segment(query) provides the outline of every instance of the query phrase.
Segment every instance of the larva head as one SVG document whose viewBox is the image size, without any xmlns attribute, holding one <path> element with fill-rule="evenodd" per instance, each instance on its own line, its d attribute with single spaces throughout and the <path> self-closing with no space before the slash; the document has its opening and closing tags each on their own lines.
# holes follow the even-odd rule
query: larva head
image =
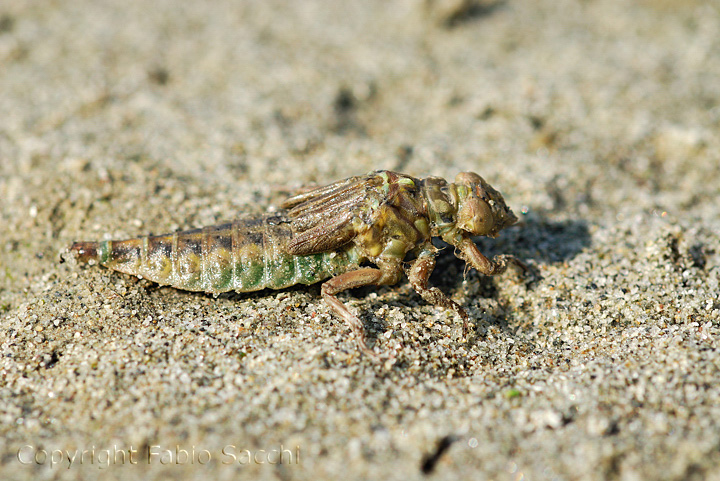
<svg viewBox="0 0 720 481">
<path fill-rule="evenodd" d="M 506 204 L 501 194 L 493 188 L 480 176 L 471 172 L 465 172 L 457 175 L 453 185 L 456 195 L 456 228 L 466 232 L 471 235 L 496 237 L 502 229 L 515 223 L 518 219 Z"/>
</svg>

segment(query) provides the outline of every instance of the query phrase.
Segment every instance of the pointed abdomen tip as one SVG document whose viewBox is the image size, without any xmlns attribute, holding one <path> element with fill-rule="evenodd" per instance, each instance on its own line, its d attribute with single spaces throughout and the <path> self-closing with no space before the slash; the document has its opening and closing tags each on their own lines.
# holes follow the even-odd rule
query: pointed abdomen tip
<svg viewBox="0 0 720 481">
<path fill-rule="evenodd" d="M 77 242 L 73 243 L 69 250 L 70 254 L 76 258 L 78 262 L 87 263 L 93 261 L 97 261 L 98 255 L 98 243 L 96 242 L 82 241 L 84 242 Z"/>
</svg>

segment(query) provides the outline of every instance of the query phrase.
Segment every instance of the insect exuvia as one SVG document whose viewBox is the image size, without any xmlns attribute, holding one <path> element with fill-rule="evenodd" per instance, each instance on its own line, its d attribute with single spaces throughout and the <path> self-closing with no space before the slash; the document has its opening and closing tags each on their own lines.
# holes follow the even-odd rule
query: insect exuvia
<svg viewBox="0 0 720 481">
<path fill-rule="evenodd" d="M 363 176 L 356 176 L 298 194 L 286 200 L 279 211 L 194 230 L 120 240 L 75 243 L 69 248 L 79 261 L 97 263 L 110 269 L 144 278 L 162 285 L 169 285 L 179 289 L 217 293 L 229 291 L 246 292 L 267 289 L 281 289 L 297 284 L 311 284 L 322 281 L 321 294 L 330 308 L 350 326 L 362 351 L 372 353 L 367 346 L 362 322 L 335 296 L 341 291 L 367 285 L 386 285 L 398 283 L 404 270 L 414 290 L 427 302 L 454 310 L 463 320 L 464 335 L 468 328 L 468 316 L 465 310 L 436 288 L 428 285 L 437 252 L 431 241 L 434 236 L 455 247 L 455 255 L 485 275 L 501 274 L 511 261 L 522 267 L 522 263 L 511 256 L 499 255 L 490 260 L 479 251 L 470 236 L 496 237 L 502 229 L 515 223 L 517 218 L 505 203 L 502 195 L 475 173 L 459 173 L 453 183 L 437 177 L 419 179 L 391 171 L 375 171 Z"/>
</svg>

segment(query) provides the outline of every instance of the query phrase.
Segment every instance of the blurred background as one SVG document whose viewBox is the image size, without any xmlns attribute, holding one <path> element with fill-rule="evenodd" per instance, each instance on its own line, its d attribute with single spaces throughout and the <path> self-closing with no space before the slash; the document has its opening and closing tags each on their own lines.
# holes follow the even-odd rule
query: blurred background
<svg viewBox="0 0 720 481">
<path fill-rule="evenodd" d="M 632 479 L 642 477 L 689 479 L 717 468 L 717 425 L 692 422 L 713 417 L 719 379 L 714 337 L 672 343 L 687 350 L 674 358 L 650 339 L 643 345 L 616 341 L 626 326 L 651 326 L 672 340 L 680 328 L 699 336 L 718 331 L 717 244 L 720 177 L 720 3 L 711 0 L 468 0 L 322 1 L 80 0 L 69 2 L 15 0 L 0 2 L 0 318 L 5 358 L 2 373 L 3 470 L 14 480 L 40 473 L 15 462 L 15 448 L 26 441 L 85 446 L 97 435 L 98 442 L 163 439 L 174 416 L 198 424 L 182 439 L 200 443 L 216 435 L 220 446 L 232 432 L 263 442 L 295 433 L 312 449 L 305 472 L 343 473 L 349 461 L 355 473 L 391 478 L 416 467 L 444 433 L 473 433 L 482 451 L 453 447 L 442 465 L 449 476 L 479 473 L 503 479 Z M 384 375 L 354 367 L 343 374 L 353 387 L 372 377 L 379 398 L 363 407 L 364 390 L 347 393 L 360 404 L 346 411 L 339 397 L 329 405 L 344 419 L 313 417 L 301 428 L 266 427 L 261 414 L 243 414 L 243 399 L 261 398 L 261 387 L 245 378 L 215 418 L 194 417 L 193 399 L 216 399 L 192 389 L 186 398 L 152 398 L 152 384 L 133 399 L 121 394 L 143 374 L 116 373 L 119 385 L 79 366 L 94 344 L 113 366 L 126 361 L 146 315 L 156 320 L 167 305 L 189 310 L 188 324 L 206 315 L 222 333 L 235 306 L 261 310 L 262 296 L 214 300 L 144 287 L 103 270 L 81 272 L 56 261 L 72 240 L 126 237 L 200 226 L 272 208 L 291 190 L 309 182 L 324 183 L 377 169 L 392 169 L 417 176 L 435 175 L 452 179 L 460 171 L 476 171 L 500 191 L 522 221 L 520 228 L 482 246 L 486 253 L 513 253 L 541 268 L 544 280 L 526 289 L 502 280 L 461 280 L 463 266 L 447 257 L 436 280 L 471 307 L 484 335 L 498 319 L 504 330 L 490 342 L 435 366 L 405 354 Z M 276 379 L 257 366 L 273 366 L 282 387 L 282 364 L 312 368 L 309 385 L 335 385 L 321 376 L 307 343 L 322 342 L 325 350 L 348 338 L 343 327 L 326 320 L 325 331 L 307 331 L 295 322 L 278 329 L 304 338 L 257 338 L 267 343 L 259 352 L 286 352 L 248 368 L 231 364 L 219 349 L 215 375 Z M 436 311 L 407 307 L 412 291 L 382 290 L 377 301 L 360 292 L 353 305 L 376 313 L 387 302 L 409 315 L 440 316 Z M 606 384 L 584 364 L 593 348 L 572 349 L 543 336 L 575 336 L 564 345 L 580 346 L 601 332 L 603 365 L 618 387 L 608 398 Z M 417 416 L 403 410 L 414 400 L 388 407 L 400 387 L 413 400 L 447 389 L 456 390 Z M 577 366 L 574 403 L 554 366 Z M 668 382 L 697 375 L 706 395 L 689 399 L 687 384 L 667 388 Z M 140 362 L 161 373 L 178 354 L 157 341 L 165 356 Z M 311 390 L 295 392 L 297 415 L 323 397 Z M 158 399 L 140 410 L 154 416 L 130 421 L 137 399 Z M 306 298 L 300 289 L 289 298 L 322 310 L 315 291 Z M 305 471 L 252 471 L 289 480 Z M 637 360 L 657 355 L 659 364 L 643 374 Z M 102 332 L 83 327 L 94 315 L 111 330 Z M 634 394 L 621 386 L 637 385 L 637 372 L 649 394 Z M 174 314 L 163 336 L 181 336 Z M 550 394 L 530 399 L 535 385 L 544 381 Z M 328 437 L 356 419 L 345 439 Z M 516 383 L 530 406 L 513 402 Z M 95 413 L 89 418 L 71 406 L 86 406 Z M 532 354 L 541 358 L 527 365 L 516 360 Z M 118 390 L 92 394 L 108 382 Z M 190 376 L 203 358 L 184 366 Z M 47 392 L 74 392 L 51 400 Z M 689 403 L 689 411 L 675 411 L 677 403 Z M 377 438 L 379 416 L 386 438 Z M 466 380 L 449 383 L 454 372 Z M 105 345 L 118 341 L 116 354 Z"/>
</svg>

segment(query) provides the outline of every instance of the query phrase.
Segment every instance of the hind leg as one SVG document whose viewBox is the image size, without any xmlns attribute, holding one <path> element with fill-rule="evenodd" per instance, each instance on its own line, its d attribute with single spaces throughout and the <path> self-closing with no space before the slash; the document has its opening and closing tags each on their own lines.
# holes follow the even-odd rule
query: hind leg
<svg viewBox="0 0 720 481">
<path fill-rule="evenodd" d="M 398 265 L 396 269 L 361 268 L 353 271 L 347 272 L 332 278 L 324 283 L 321 288 L 321 293 L 325 301 L 351 328 L 361 351 L 371 356 L 375 356 L 374 352 L 369 349 L 366 342 L 366 333 L 361 320 L 353 314 L 349 310 L 335 295 L 345 290 L 368 285 L 376 285 L 393 284 L 399 279 L 401 270 Z"/>
</svg>

